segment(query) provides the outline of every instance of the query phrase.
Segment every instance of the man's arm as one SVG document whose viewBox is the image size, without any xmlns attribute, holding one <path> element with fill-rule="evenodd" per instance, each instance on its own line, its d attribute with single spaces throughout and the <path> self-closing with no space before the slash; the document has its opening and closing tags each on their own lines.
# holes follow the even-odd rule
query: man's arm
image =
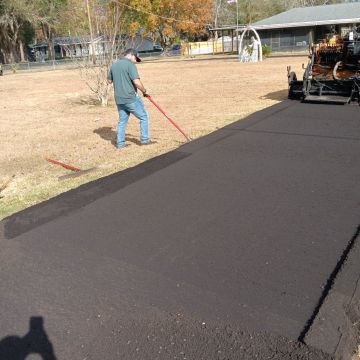
<svg viewBox="0 0 360 360">
<path fill-rule="evenodd" d="M 146 90 L 140 79 L 135 79 L 133 80 L 132 80 L 137 89 L 139 89 L 143 94 L 143 96 L 146 96 Z"/>
</svg>

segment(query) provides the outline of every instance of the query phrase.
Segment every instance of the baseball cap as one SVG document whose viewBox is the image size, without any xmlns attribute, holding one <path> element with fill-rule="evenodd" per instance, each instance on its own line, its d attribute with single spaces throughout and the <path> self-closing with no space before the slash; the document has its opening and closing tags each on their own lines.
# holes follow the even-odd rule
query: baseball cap
<svg viewBox="0 0 360 360">
<path fill-rule="evenodd" d="M 132 48 L 130 48 L 126 50 L 124 55 L 126 56 L 126 55 L 130 54 L 135 56 L 137 62 L 141 62 L 142 61 L 139 56 L 138 52 L 134 49 Z"/>
</svg>

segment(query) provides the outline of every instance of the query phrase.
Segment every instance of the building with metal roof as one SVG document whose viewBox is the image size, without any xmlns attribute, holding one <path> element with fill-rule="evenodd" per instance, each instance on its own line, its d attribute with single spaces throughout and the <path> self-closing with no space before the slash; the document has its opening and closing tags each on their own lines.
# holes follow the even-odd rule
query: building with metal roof
<svg viewBox="0 0 360 360">
<path fill-rule="evenodd" d="M 345 24 L 355 24 L 360 22 L 360 2 L 356 2 L 352 3 L 347 3 L 327 5 L 307 7 L 297 8 L 292 9 L 254 23 L 253 25 L 257 30 L 266 29 L 288 28 L 313 26 Z"/>
<path fill-rule="evenodd" d="M 274 52 L 304 52 L 309 49 L 312 43 L 324 38 L 328 33 L 337 33 L 344 35 L 355 27 L 360 26 L 360 2 L 348 2 L 346 3 L 296 8 L 292 9 L 262 20 L 252 24 L 259 34 L 263 45 L 267 45 Z M 223 37 L 228 32 L 232 34 L 237 31 L 242 31 L 242 27 L 238 28 L 235 26 L 230 27 L 225 28 L 211 29 L 211 31 L 220 31 Z"/>
</svg>

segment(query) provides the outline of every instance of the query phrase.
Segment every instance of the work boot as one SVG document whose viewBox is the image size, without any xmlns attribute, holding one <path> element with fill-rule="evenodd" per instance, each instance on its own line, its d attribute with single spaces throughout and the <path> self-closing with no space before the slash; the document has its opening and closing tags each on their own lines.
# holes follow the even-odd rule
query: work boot
<svg viewBox="0 0 360 360">
<path fill-rule="evenodd" d="M 157 143 L 157 141 L 153 141 L 151 140 L 145 143 L 141 143 L 141 146 L 146 145 L 158 144 Z"/>
<path fill-rule="evenodd" d="M 125 144 L 125 145 L 118 147 L 117 145 L 117 149 L 122 149 L 126 148 L 130 146 L 130 144 Z"/>
</svg>

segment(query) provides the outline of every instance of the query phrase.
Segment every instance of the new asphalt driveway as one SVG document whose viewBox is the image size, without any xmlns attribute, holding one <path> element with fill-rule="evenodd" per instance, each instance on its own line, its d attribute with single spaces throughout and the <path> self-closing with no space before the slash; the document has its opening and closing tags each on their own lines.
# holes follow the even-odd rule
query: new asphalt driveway
<svg viewBox="0 0 360 360">
<path fill-rule="evenodd" d="M 327 359 L 336 351 L 306 339 L 309 333 L 318 336 L 313 327 L 322 308 L 352 252 L 357 249 L 360 183 L 360 110 L 358 106 L 334 106 L 285 101 L 139 166 L 80 187 L 49 201 L 14 215 L 0 222 L 0 359 L 22 359 L 31 351 L 40 353 L 44 359 L 255 359 Z M 341 276 L 342 286 L 354 295 L 359 267 L 354 268 L 353 277 Z"/>
</svg>

